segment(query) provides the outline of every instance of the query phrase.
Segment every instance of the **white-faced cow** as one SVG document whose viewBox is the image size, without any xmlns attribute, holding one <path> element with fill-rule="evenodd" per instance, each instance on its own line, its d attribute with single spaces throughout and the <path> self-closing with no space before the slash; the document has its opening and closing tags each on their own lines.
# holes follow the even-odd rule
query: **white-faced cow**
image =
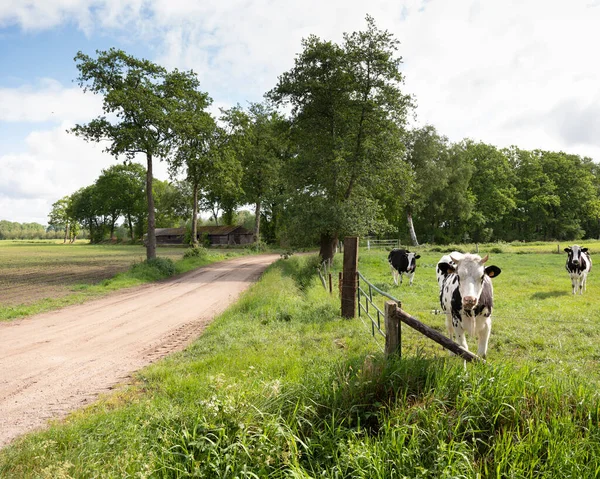
<svg viewBox="0 0 600 479">
<path fill-rule="evenodd" d="M 568 253 L 566 265 L 566 269 L 570 276 L 572 284 L 572 292 L 575 296 L 578 290 L 581 295 L 586 289 L 587 274 L 591 271 L 592 262 L 587 248 L 574 245 L 563 250 Z"/>
<path fill-rule="evenodd" d="M 449 255 L 442 257 L 437 265 L 438 279 L 440 283 L 440 302 L 442 310 L 446 313 L 446 326 L 450 338 L 456 337 L 456 342 L 467 351 L 468 349 L 465 333 L 478 337 L 478 355 L 485 358 L 487 354 L 488 343 L 491 330 L 491 318 L 493 307 L 493 290 L 491 278 L 500 275 L 501 269 L 495 266 L 484 266 L 488 259 L 488 254 L 483 258 L 475 254 L 465 254 L 454 252 Z"/>
<path fill-rule="evenodd" d="M 402 278 L 404 274 L 407 274 L 409 278 L 409 284 L 412 285 L 415 271 L 416 269 L 416 259 L 420 258 L 419 254 L 409 252 L 408 250 L 402 249 L 393 249 L 388 256 L 388 261 L 390 265 L 394 282 L 398 286 L 398 275 L 400 278 L 400 283 L 402 283 Z"/>
</svg>

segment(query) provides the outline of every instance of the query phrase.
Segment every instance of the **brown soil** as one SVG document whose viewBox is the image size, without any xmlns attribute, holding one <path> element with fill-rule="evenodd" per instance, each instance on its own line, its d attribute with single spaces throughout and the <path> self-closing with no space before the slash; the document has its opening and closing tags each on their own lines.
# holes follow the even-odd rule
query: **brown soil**
<svg viewBox="0 0 600 479">
<path fill-rule="evenodd" d="M 133 372 L 174 351 L 181 350 L 199 335 L 210 321 L 234 301 L 279 256 L 273 255 L 241 257 L 211 265 L 166 281 L 115 293 L 101 299 L 9 323 L 0 323 L 0 448 L 19 435 L 44 426 L 48 420 L 64 417 L 68 413 L 93 401 L 98 395 L 127 380 Z"/>
</svg>

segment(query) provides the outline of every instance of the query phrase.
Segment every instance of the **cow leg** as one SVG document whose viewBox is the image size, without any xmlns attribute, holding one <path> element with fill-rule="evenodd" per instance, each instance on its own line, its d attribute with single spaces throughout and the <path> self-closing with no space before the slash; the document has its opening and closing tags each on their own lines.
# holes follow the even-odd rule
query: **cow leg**
<svg viewBox="0 0 600 479">
<path fill-rule="evenodd" d="M 467 351 L 469 351 L 468 345 L 466 339 L 465 331 L 461 326 L 454 328 L 455 333 L 456 337 L 456 341 L 461 347 Z"/>
<path fill-rule="evenodd" d="M 571 275 L 572 287 L 572 294 L 575 295 L 576 293 L 577 286 L 576 281 L 576 277 L 573 275 Z"/>
<path fill-rule="evenodd" d="M 456 338 L 456 342 L 464 349 L 468 351 L 469 350 L 465 335 L 466 332 L 463 326 L 462 320 L 459 318 L 453 318 L 454 331 Z"/>
<path fill-rule="evenodd" d="M 486 358 L 487 354 L 488 345 L 489 339 L 491 332 L 491 317 L 487 317 L 482 320 L 477 321 L 478 348 L 478 355 L 483 358 Z"/>
<path fill-rule="evenodd" d="M 587 275 L 587 273 L 583 273 L 582 280 L 582 287 L 583 291 L 586 291 Z"/>
<path fill-rule="evenodd" d="M 399 272 L 398 274 L 400 279 L 400 284 L 402 284 L 403 280 L 403 274 L 404 274 L 403 272 Z"/>
<path fill-rule="evenodd" d="M 398 276 L 398 272 L 391 264 L 390 266 L 393 278 L 395 285 L 398 285 L 397 274 Z"/>
<path fill-rule="evenodd" d="M 447 327 L 448 337 L 452 340 L 454 340 L 454 329 L 452 323 L 452 318 L 451 314 L 447 314 L 446 317 L 446 329 Z"/>
<path fill-rule="evenodd" d="M 411 287 L 413 283 L 414 273 L 414 272 L 410 273 L 408 273 L 409 279 L 409 284 Z"/>
</svg>

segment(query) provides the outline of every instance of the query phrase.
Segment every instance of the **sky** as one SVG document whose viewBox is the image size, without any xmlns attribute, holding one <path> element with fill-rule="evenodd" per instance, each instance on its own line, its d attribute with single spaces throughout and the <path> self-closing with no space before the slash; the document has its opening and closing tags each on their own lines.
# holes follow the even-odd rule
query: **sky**
<svg viewBox="0 0 600 479">
<path fill-rule="evenodd" d="M 432 124 L 453 142 L 468 138 L 502 147 L 514 145 L 526 149 L 560 150 L 600 160 L 600 63 L 596 58 L 600 39 L 600 0 L 174 0 L 0 0 L 0 220 L 46 224 L 53 202 L 93 183 L 103 170 L 120 161 L 102 151 L 103 145 L 91 144 L 66 132 L 77 123 L 85 123 L 101 114 L 101 98 L 85 92 L 76 84 L 77 70 L 73 58 L 79 50 L 94 57 L 96 51 L 114 47 L 170 68 L 193 69 L 213 101 L 212 110 L 261 101 L 265 92 L 275 87 L 279 75 L 290 69 L 305 37 L 314 34 L 325 40 L 341 42 L 343 33 L 366 29 L 365 15 L 373 16 L 378 27 L 390 31 L 400 42 L 406 93 L 414 95 L 417 104 L 415 125 Z M 155 166 L 155 177 L 168 180 L 165 164 Z"/>
</svg>

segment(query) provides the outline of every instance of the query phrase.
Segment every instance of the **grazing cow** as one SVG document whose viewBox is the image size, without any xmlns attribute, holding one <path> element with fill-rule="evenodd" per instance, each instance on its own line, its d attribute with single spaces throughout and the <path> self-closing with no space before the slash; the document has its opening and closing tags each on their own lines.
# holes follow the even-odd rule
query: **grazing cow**
<svg viewBox="0 0 600 479">
<path fill-rule="evenodd" d="M 440 283 L 440 302 L 442 310 L 446 313 L 446 326 L 450 338 L 456 337 L 456 341 L 463 349 L 468 350 L 465 332 L 478 337 L 478 355 L 485 358 L 487 354 L 488 343 L 491 330 L 491 318 L 493 307 L 493 290 L 491 278 L 500 275 L 501 269 L 495 266 L 484 266 L 488 259 L 488 254 L 483 259 L 478 255 L 453 252 L 449 255 L 442 257 L 437 265 L 438 279 Z"/>
<path fill-rule="evenodd" d="M 416 259 L 420 258 L 419 254 L 412 253 L 404 249 L 393 249 L 388 256 L 388 261 L 390 265 L 394 282 L 398 286 L 398 275 L 400 278 L 400 283 L 402 283 L 403 274 L 407 274 L 409 278 L 409 284 L 412 285 L 415 271 L 416 269 Z"/>
<path fill-rule="evenodd" d="M 577 245 L 574 245 L 563 250 L 568 253 L 566 265 L 566 269 L 570 276 L 572 283 L 572 292 L 575 296 L 578 290 L 581 295 L 586 289 L 587 274 L 591 271 L 592 263 L 591 258 L 586 247 L 581 247 Z"/>
</svg>

